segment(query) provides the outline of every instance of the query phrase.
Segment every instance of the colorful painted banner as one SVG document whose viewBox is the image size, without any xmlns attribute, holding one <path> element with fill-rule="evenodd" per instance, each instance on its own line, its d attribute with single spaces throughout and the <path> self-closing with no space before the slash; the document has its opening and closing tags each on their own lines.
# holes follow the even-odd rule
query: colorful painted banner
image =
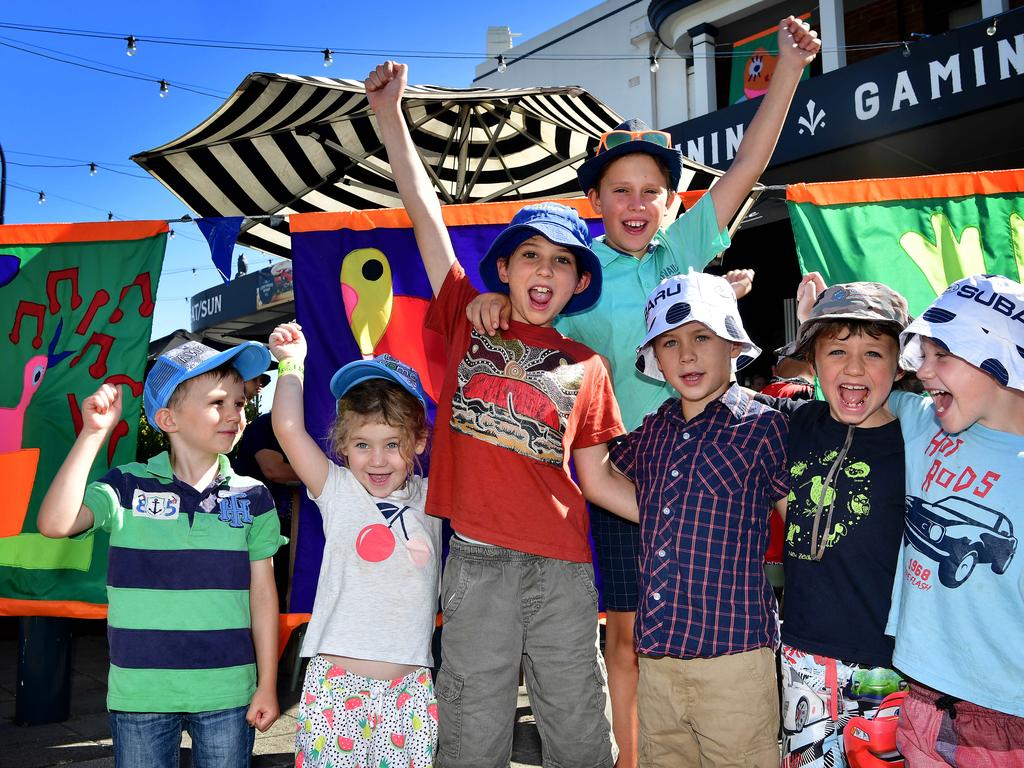
<svg viewBox="0 0 1024 768">
<path fill-rule="evenodd" d="M 733 54 L 730 83 L 729 104 L 735 104 L 762 96 L 766 93 L 773 74 L 778 54 L 778 36 L 779 27 L 775 26 L 733 43 Z M 810 76 L 809 67 L 805 67 L 800 80 L 807 80 Z M 812 18 L 809 12 L 798 17 L 805 22 Z"/>
<path fill-rule="evenodd" d="M 307 337 L 309 352 L 305 367 L 306 428 L 311 435 L 326 435 L 335 414 L 335 402 L 328 389 L 331 376 L 343 364 L 360 357 L 388 352 L 417 368 L 428 394 L 436 401 L 442 380 L 444 360 L 442 337 L 424 328 L 424 319 L 432 294 L 405 210 L 389 209 L 363 212 L 299 214 L 290 217 L 297 318 Z M 494 203 L 443 207 L 443 211 L 457 257 L 475 286 L 484 291 L 477 264 L 489 245 L 523 203 Z M 292 612 L 309 612 L 312 607 L 324 544 L 321 518 L 315 504 L 303 497 L 290 604 Z M 559 201 L 577 208 L 587 220 L 593 235 L 601 234 L 603 227 L 585 199 Z"/>
<path fill-rule="evenodd" d="M 787 199 L 801 270 L 821 272 L 827 284 L 863 280 L 883 282 L 907 297 L 911 314 L 918 315 L 946 286 L 967 275 L 992 272 L 1020 280 L 1024 272 L 1024 170 L 999 171 L 788 186 Z"/>
<path fill-rule="evenodd" d="M 101 534 L 81 540 L 45 538 L 38 533 L 34 517 L 44 495 L 81 428 L 80 403 L 104 382 L 122 385 L 126 399 L 123 416 L 90 472 L 90 479 L 104 474 L 109 467 L 134 460 L 142 386 L 156 294 L 169 226 L 161 221 L 0 226 L 0 341 L 6 374 L 0 378 L 0 615 L 46 615 L 98 618 L 106 616 L 107 535 Z"/>
</svg>

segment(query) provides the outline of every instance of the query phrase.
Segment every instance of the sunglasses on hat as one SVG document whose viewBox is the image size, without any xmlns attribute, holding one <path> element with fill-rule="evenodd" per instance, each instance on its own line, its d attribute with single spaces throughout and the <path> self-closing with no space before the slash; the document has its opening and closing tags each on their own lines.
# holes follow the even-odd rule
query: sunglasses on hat
<svg viewBox="0 0 1024 768">
<path fill-rule="evenodd" d="M 603 133 L 598 148 L 598 153 L 605 150 L 610 150 L 627 143 L 634 141 L 645 141 L 667 149 L 672 147 L 671 135 L 665 131 L 652 130 L 632 131 L 617 129 Z"/>
</svg>

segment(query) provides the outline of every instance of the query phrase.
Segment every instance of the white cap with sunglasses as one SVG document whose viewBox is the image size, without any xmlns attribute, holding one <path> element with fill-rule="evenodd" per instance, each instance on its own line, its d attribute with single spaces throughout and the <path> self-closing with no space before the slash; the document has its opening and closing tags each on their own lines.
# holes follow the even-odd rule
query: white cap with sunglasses
<svg viewBox="0 0 1024 768">
<path fill-rule="evenodd" d="M 604 169 L 613 161 L 628 154 L 639 153 L 647 154 L 660 160 L 666 165 L 669 174 L 670 192 L 677 191 L 682 174 L 683 160 L 681 150 L 672 145 L 671 135 L 662 131 L 652 130 L 644 121 L 634 118 L 622 123 L 614 129 L 603 134 L 595 155 L 584 162 L 577 171 L 578 179 L 583 192 L 587 193 L 592 189 L 598 187 Z"/>
</svg>

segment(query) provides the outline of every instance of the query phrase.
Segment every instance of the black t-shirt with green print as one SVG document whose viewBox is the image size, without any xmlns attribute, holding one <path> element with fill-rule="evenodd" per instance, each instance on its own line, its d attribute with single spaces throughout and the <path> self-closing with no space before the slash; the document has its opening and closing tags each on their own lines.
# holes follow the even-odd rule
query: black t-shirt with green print
<svg viewBox="0 0 1024 768">
<path fill-rule="evenodd" d="M 870 666 L 890 666 L 894 639 L 884 634 L 903 530 L 904 512 L 904 444 L 898 420 L 877 428 L 855 428 L 848 451 L 828 484 L 827 479 L 847 439 L 849 427 L 832 419 L 826 401 L 780 401 L 767 403 L 789 414 L 790 489 L 785 529 L 785 620 L 782 627 L 782 641 L 800 650 Z M 813 528 L 820 502 L 818 548 L 825 544 L 820 560 L 814 558 Z M 829 505 L 833 504 L 831 525 L 826 526 Z"/>
</svg>

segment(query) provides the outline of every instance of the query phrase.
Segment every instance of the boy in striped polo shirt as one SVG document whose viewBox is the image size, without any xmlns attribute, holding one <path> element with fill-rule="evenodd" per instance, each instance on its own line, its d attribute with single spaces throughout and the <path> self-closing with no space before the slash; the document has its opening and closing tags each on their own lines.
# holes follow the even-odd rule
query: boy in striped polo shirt
<svg viewBox="0 0 1024 768">
<path fill-rule="evenodd" d="M 252 341 L 220 353 L 197 342 L 189 342 L 161 356 L 144 382 L 144 406 L 149 423 L 166 434 L 172 448 L 147 462 L 112 468 L 100 480 L 87 484 L 89 471 L 122 413 L 121 389 L 106 384 L 83 402 L 80 434 L 49 489 L 38 514 L 39 532 L 52 537 L 91 535 L 96 529 L 110 532 L 108 579 L 110 666 L 107 701 L 117 766 L 177 766 L 182 729 L 191 733 L 194 764 L 204 767 L 248 767 L 256 728 L 265 731 L 279 716 L 276 688 L 277 599 L 271 557 L 283 541 L 271 495 L 258 481 L 234 475 L 226 455 L 234 446 L 245 428 L 243 383 L 266 370 L 270 353 Z"/>
</svg>

